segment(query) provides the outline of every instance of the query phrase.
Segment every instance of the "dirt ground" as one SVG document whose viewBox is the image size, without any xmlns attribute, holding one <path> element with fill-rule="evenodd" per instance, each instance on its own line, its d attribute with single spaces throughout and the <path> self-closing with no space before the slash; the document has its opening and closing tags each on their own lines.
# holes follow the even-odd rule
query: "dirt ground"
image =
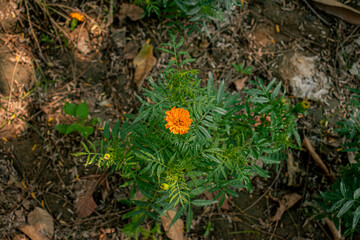
<svg viewBox="0 0 360 240">
<path fill-rule="evenodd" d="M 22 1 L 0 0 L 0 177 L 0 239 L 27 239 L 20 229 L 27 222 L 28 216 L 36 207 L 44 208 L 54 220 L 54 239 L 127 239 L 121 230 L 128 221 L 122 219 L 123 214 L 129 211 L 129 207 L 121 202 L 129 195 L 129 189 L 117 187 L 124 181 L 115 173 L 102 173 L 94 166 L 84 167 L 85 159 L 75 157 L 70 154 L 83 150 L 80 142 L 84 139 L 77 133 L 63 135 L 54 130 L 57 124 L 70 123 L 74 120 L 63 113 L 64 102 L 87 102 L 91 116 L 103 119 L 89 139 L 94 140 L 101 138 L 105 121 L 112 123 L 119 119 L 123 121 L 125 113 L 135 113 L 140 105 L 135 95 L 139 92 L 133 82 L 134 74 L 133 59 L 149 38 L 154 48 L 154 56 L 158 60 L 148 76 L 157 80 L 170 59 L 169 55 L 156 49 L 162 43 L 168 42 L 170 37 L 165 25 L 169 21 L 152 16 L 133 21 L 121 13 L 121 1 L 71 1 L 53 0 L 45 9 L 40 1 Z M 217 83 L 224 79 L 228 91 L 243 98 L 242 83 L 248 88 L 253 86 L 249 80 L 259 77 L 268 82 L 274 78 L 281 80 L 286 89 L 288 98 L 294 104 L 307 98 L 311 105 L 309 111 L 298 118 L 300 136 L 309 138 L 315 150 L 332 173 L 337 177 L 341 168 L 352 160 L 352 155 L 337 151 L 345 140 L 334 131 L 337 127 L 336 122 L 346 117 L 345 104 L 349 101 L 350 93 L 346 87 L 359 88 L 359 77 L 360 31 L 358 26 L 346 22 L 301 1 L 286 0 L 245 1 L 244 5 L 224 14 L 225 21 L 208 23 L 211 40 L 202 32 L 190 34 L 178 33 L 177 37 L 184 36 L 185 40 L 182 50 L 187 51 L 196 61 L 187 67 L 200 70 L 199 77 L 206 80 L 212 72 Z M 332 234 L 325 222 L 314 218 L 315 197 L 330 185 L 331 181 L 316 164 L 306 149 L 287 153 L 290 158 L 277 169 L 271 167 L 272 177 L 268 179 L 253 177 L 254 193 L 239 191 L 239 198 L 228 198 L 228 207 L 218 212 L 216 206 L 196 209 L 191 231 L 184 236 L 189 239 L 333 239 Z M 88 217 L 80 218 L 76 206 L 76 200 L 92 187 L 93 191 L 92 198 L 96 207 L 95 211 Z M 279 221 L 270 221 L 279 206 L 277 199 L 295 192 L 302 198 L 285 213 Z M 85 12 L 85 21 L 70 32 L 70 12 Z M 235 71 L 233 63 L 253 68 L 249 75 Z M 153 234 L 149 239 L 167 239 L 166 234 Z M 145 222 L 144 227 L 150 230 L 155 222 Z M 359 1 L 349 1 L 352 7 L 359 8 Z M 141 87 L 148 88 L 149 84 L 146 79 Z"/>
</svg>

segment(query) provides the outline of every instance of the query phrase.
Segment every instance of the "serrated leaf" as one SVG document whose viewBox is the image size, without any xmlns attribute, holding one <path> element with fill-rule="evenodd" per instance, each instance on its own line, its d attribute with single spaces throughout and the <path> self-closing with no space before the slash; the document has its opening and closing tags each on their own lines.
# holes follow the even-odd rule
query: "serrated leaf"
<svg viewBox="0 0 360 240">
<path fill-rule="evenodd" d="M 107 140 L 110 140 L 110 128 L 108 120 L 105 124 L 103 134 L 104 134 L 104 138 Z"/>
<path fill-rule="evenodd" d="M 206 138 L 211 139 L 212 138 L 210 134 L 207 129 L 202 126 L 199 126 L 199 129 Z"/>
<path fill-rule="evenodd" d="M 354 214 L 352 226 L 352 229 L 356 229 L 358 223 L 360 218 L 360 206 L 355 210 Z"/>
<path fill-rule="evenodd" d="M 343 215 L 353 206 L 354 202 L 354 200 L 350 200 L 348 201 L 342 206 L 337 215 L 338 218 L 339 216 L 339 218 Z"/>
<path fill-rule="evenodd" d="M 222 99 L 224 95 L 224 91 L 225 85 L 224 81 L 221 81 L 217 94 L 217 98 L 216 98 L 217 100 L 218 105 Z"/>
<path fill-rule="evenodd" d="M 265 170 L 261 168 L 255 164 L 253 166 L 253 170 L 255 173 L 261 177 L 267 178 L 270 177 L 269 173 Z"/>
<path fill-rule="evenodd" d="M 176 54 L 175 53 L 167 49 L 163 48 L 155 48 L 158 50 L 168 53 L 172 55 Z"/>
<path fill-rule="evenodd" d="M 280 160 L 278 160 L 268 157 L 264 156 L 260 156 L 260 158 L 264 163 L 269 164 L 279 164 L 280 162 Z"/>
<path fill-rule="evenodd" d="M 360 188 L 358 188 L 354 193 L 353 197 L 354 199 L 355 200 L 359 198 L 360 196 Z"/>
<path fill-rule="evenodd" d="M 190 231 L 191 223 L 192 225 L 193 216 L 193 212 L 191 206 L 189 206 L 187 215 L 186 220 L 186 231 L 188 232 Z"/>
<path fill-rule="evenodd" d="M 191 58 L 187 58 L 189 59 L 186 59 L 179 64 L 179 66 L 181 66 L 187 63 L 196 61 L 196 59 Z"/>
<path fill-rule="evenodd" d="M 195 14 L 199 12 L 200 11 L 202 7 L 201 6 L 197 6 L 199 7 L 196 7 L 187 12 L 186 14 L 190 16 Z"/>
<path fill-rule="evenodd" d="M 269 99 L 265 97 L 253 97 L 255 98 L 250 98 L 250 102 L 257 103 L 265 103 L 269 102 Z"/>
<path fill-rule="evenodd" d="M 84 142 L 81 142 L 82 145 L 87 153 L 89 153 L 90 152 L 87 146 Z"/>
<path fill-rule="evenodd" d="M 340 191 L 343 197 L 346 197 L 347 189 L 346 191 L 346 186 L 343 180 L 341 180 L 340 185 Z"/>
<path fill-rule="evenodd" d="M 112 129 L 112 135 L 113 139 L 117 139 L 118 137 L 119 130 L 120 126 L 120 122 L 121 121 L 117 120 Z"/>
<path fill-rule="evenodd" d="M 176 46 L 175 48 L 177 49 L 177 48 L 181 47 L 184 41 L 184 39 L 182 36 L 179 42 Z"/>
<path fill-rule="evenodd" d="M 193 200 L 191 203 L 196 206 L 206 206 L 219 202 L 216 200 L 210 200 L 200 199 L 196 199 L 198 200 Z"/>
<path fill-rule="evenodd" d="M 280 91 L 281 87 L 281 82 L 279 82 L 279 83 L 273 91 L 271 95 L 271 98 L 272 100 L 276 98 L 278 95 Z"/>
<path fill-rule="evenodd" d="M 227 112 L 228 111 L 224 109 L 219 107 L 214 107 L 214 111 L 222 115 L 225 115 Z"/>
<path fill-rule="evenodd" d="M 342 199 L 333 204 L 329 210 L 329 212 L 332 212 L 339 208 L 345 200 L 346 199 Z"/>
<path fill-rule="evenodd" d="M 267 94 L 272 88 L 276 82 L 277 79 L 275 78 L 267 85 L 266 90 Z"/>
</svg>

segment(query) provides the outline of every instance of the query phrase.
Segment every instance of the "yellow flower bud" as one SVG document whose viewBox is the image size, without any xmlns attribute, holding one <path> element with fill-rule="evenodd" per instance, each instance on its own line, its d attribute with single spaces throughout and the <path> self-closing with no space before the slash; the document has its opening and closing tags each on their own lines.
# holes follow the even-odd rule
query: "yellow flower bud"
<svg viewBox="0 0 360 240">
<path fill-rule="evenodd" d="M 111 155 L 107 153 L 108 154 L 105 154 L 103 158 L 106 160 L 109 160 L 111 156 Z"/>
<path fill-rule="evenodd" d="M 165 183 L 162 183 L 161 185 L 161 189 L 166 190 L 169 188 L 169 185 Z"/>
</svg>

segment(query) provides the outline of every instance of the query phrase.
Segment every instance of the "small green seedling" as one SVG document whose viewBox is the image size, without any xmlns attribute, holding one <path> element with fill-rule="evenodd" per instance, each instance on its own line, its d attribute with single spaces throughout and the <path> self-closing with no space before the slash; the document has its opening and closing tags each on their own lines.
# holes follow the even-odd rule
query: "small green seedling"
<svg viewBox="0 0 360 240">
<path fill-rule="evenodd" d="M 250 75 L 253 68 L 254 67 L 246 67 L 242 64 L 238 65 L 234 63 L 234 64 L 231 65 L 235 68 L 235 70 L 238 72 L 243 74 Z"/>
<path fill-rule="evenodd" d="M 82 137 L 86 138 L 91 135 L 94 131 L 94 130 L 93 126 L 100 122 L 101 121 L 97 118 L 93 118 L 89 121 L 88 122 L 86 121 L 88 117 L 89 113 L 88 106 L 85 101 L 80 104 L 77 104 L 66 102 L 64 108 L 65 113 L 71 116 L 75 116 L 78 120 L 77 122 L 70 125 L 65 124 L 61 124 L 54 127 L 59 132 L 65 134 L 69 134 L 75 131 L 77 131 Z"/>
</svg>

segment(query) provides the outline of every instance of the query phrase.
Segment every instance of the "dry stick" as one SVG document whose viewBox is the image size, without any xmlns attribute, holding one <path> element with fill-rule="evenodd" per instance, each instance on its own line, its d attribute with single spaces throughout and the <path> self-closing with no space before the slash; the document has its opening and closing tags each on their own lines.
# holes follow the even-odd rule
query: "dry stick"
<svg viewBox="0 0 360 240">
<path fill-rule="evenodd" d="M 34 39 L 37 46 L 39 50 L 40 57 L 42 58 L 44 62 L 47 62 L 42 52 L 42 49 L 41 48 L 38 40 L 33 29 L 32 24 L 30 17 L 29 11 L 27 3 L 27 1 L 25 1 L 24 0 L 26 9 L 28 21 L 31 33 L 32 33 Z"/>
<path fill-rule="evenodd" d="M 330 24 L 317 13 L 307 1 L 308 0 L 303 0 L 303 1 L 310 9 L 320 20 L 328 26 L 331 26 L 331 24 Z"/>
<path fill-rule="evenodd" d="M 47 15 L 52 24 L 59 30 L 62 32 L 67 39 L 71 40 L 70 37 L 66 31 L 57 24 L 55 20 L 51 17 L 51 15 L 48 10 L 43 4 L 43 3 L 38 0 L 35 0 L 36 4 L 41 8 L 45 15 Z M 56 30 L 55 33 L 59 39 L 61 39 Z"/>
<path fill-rule="evenodd" d="M 20 57 L 17 57 L 16 55 L 16 60 L 17 60 L 13 70 L 11 81 L 10 91 L 8 103 L 8 108 L 10 105 L 12 95 L 13 85 L 14 80 L 17 67 L 18 64 L 21 58 L 22 54 L 21 53 Z"/>
<path fill-rule="evenodd" d="M 243 210 L 243 212 L 245 212 L 250 209 L 258 203 L 270 190 L 274 184 L 275 184 L 279 177 L 282 169 L 282 164 L 276 177 L 269 187 L 268 188 L 257 200 L 253 202 L 250 206 Z"/>
<path fill-rule="evenodd" d="M 335 176 L 331 173 L 330 172 L 324 163 L 321 159 L 320 157 L 315 151 L 310 141 L 307 137 L 304 137 L 302 144 L 304 145 L 307 150 L 308 150 L 315 161 L 316 163 L 322 170 L 331 180 L 333 183 L 336 179 Z"/>
<path fill-rule="evenodd" d="M 330 229 L 333 235 L 334 239 L 335 240 L 337 240 L 344 239 L 341 234 L 336 228 L 334 223 L 328 218 L 326 216 L 325 221 L 326 223 Z"/>
</svg>

